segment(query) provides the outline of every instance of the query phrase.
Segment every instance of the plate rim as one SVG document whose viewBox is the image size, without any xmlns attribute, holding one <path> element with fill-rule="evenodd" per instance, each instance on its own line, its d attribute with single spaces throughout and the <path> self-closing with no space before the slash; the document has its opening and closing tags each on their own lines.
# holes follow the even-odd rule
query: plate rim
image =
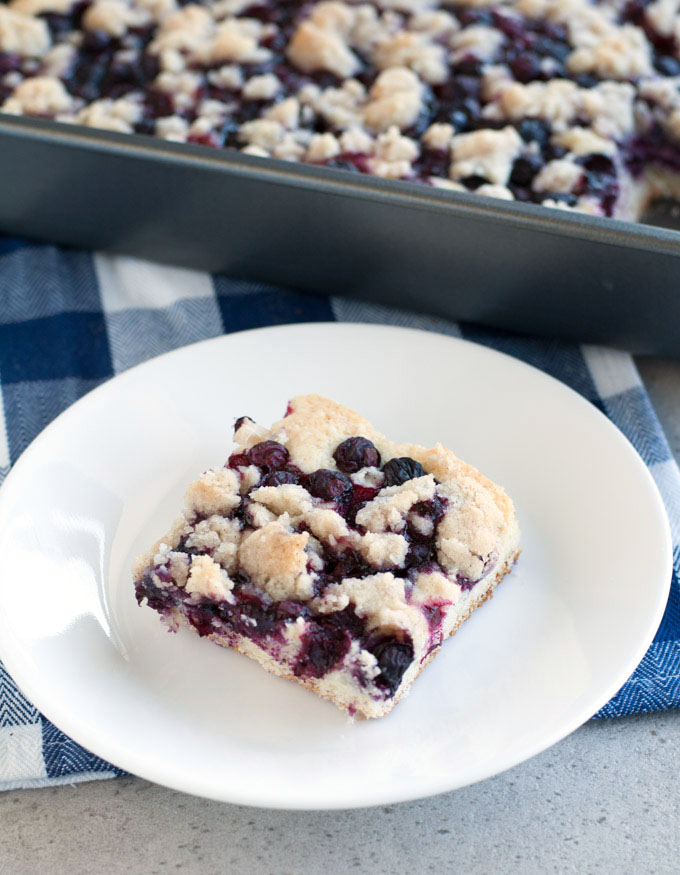
<svg viewBox="0 0 680 875">
<path fill-rule="evenodd" d="M 512 755 L 496 758 L 492 764 L 481 765 L 460 781 L 445 780 L 431 781 L 429 790 L 417 789 L 407 793 L 367 792 L 360 801 L 350 802 L 332 799 L 307 805 L 292 804 L 281 798 L 263 797 L 263 793 L 231 792 L 228 786 L 221 793 L 200 777 L 187 781 L 175 781 L 158 768 L 146 766 L 141 755 L 129 747 L 117 748 L 115 744 L 88 734 L 92 727 L 61 710 L 57 701 L 43 700 L 43 691 L 34 685 L 30 672 L 24 673 L 19 653 L 8 649 L 7 642 L 0 634 L 0 659 L 20 690 L 42 714 L 77 744 L 120 769 L 173 790 L 227 803 L 282 810 L 343 810 L 412 801 L 451 792 L 498 775 L 543 752 L 569 735 L 582 725 L 615 695 L 639 664 L 650 646 L 661 622 L 669 596 L 673 566 L 673 543 L 667 511 L 658 487 L 649 469 L 630 441 L 605 414 L 578 392 L 555 377 L 515 356 L 484 344 L 436 331 L 382 323 L 325 321 L 321 322 L 293 322 L 226 333 L 182 346 L 153 357 L 109 378 L 83 395 L 51 421 L 30 443 L 12 466 L 0 489 L 0 518 L 6 513 L 5 506 L 10 501 L 14 482 L 31 463 L 31 456 L 82 407 L 92 403 L 94 397 L 104 396 L 114 382 L 118 387 L 135 378 L 139 370 L 154 366 L 169 357 L 179 358 L 209 344 L 215 346 L 227 344 L 236 336 L 284 333 L 292 329 L 303 331 L 332 330 L 338 332 L 366 331 L 371 332 L 431 335 L 453 344 L 473 347 L 492 357 L 499 357 L 548 381 L 556 391 L 563 391 L 608 428 L 611 436 L 625 447 L 632 463 L 641 471 L 648 488 L 649 499 L 655 503 L 662 524 L 665 560 L 663 585 L 659 585 L 655 606 L 644 634 L 614 678 L 602 686 L 602 692 L 578 708 L 574 707 L 572 717 L 561 722 L 558 729 L 542 737 L 539 742 L 526 743 Z M 3 623 L 0 613 L 0 632 Z"/>
</svg>

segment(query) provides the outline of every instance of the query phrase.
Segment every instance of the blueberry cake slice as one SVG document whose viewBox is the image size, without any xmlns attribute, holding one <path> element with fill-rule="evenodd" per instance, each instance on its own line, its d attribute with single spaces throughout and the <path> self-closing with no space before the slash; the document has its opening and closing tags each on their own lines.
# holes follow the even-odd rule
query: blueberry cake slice
<svg viewBox="0 0 680 875">
<path fill-rule="evenodd" d="M 11 0 L 0 3 L 0 111 L 220 148 L 429 185 L 633 220 L 638 219 L 651 198 L 680 196 L 680 10 L 676 0 L 316 0 Z"/>
<path fill-rule="evenodd" d="M 256 659 L 266 670 L 299 683 L 351 713 L 368 718 L 385 716 L 405 693 L 448 636 L 488 597 L 517 560 L 519 532 L 512 503 L 504 491 L 439 444 L 432 449 L 389 441 L 358 414 L 326 398 L 310 395 L 294 398 L 283 419 L 267 431 L 245 416 L 235 422 L 235 449 L 224 468 L 209 470 L 187 488 L 185 510 L 168 533 L 134 564 L 136 599 L 157 611 L 172 631 L 185 624 L 204 637 Z"/>
</svg>

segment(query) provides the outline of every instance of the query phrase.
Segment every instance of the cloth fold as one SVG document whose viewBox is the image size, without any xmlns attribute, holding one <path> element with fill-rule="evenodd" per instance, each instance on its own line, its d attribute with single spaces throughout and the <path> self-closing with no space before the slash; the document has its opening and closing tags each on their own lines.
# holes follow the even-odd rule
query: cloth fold
<svg viewBox="0 0 680 875">
<path fill-rule="evenodd" d="M 348 321 L 413 327 L 472 340 L 522 359 L 571 386 L 606 414 L 634 445 L 656 481 L 669 513 L 674 546 L 674 570 L 669 603 L 654 642 L 631 678 L 597 716 L 610 717 L 679 707 L 680 701 L 680 473 L 631 357 L 624 352 L 510 334 L 347 299 L 311 296 L 265 284 L 251 283 L 127 258 L 79 252 L 12 238 L 0 238 L 0 482 L 32 439 L 71 403 L 105 380 L 153 356 L 199 340 L 253 327 L 308 321 Z M 45 786 L 124 774 L 70 740 L 33 707 L 0 664 L 0 789 Z"/>
</svg>

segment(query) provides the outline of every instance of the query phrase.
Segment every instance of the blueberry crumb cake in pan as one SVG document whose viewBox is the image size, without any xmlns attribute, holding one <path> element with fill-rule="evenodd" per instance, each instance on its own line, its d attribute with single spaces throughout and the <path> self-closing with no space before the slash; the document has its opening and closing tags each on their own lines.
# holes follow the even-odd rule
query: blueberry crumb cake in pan
<svg viewBox="0 0 680 875">
<path fill-rule="evenodd" d="M 307 163 L 607 216 L 636 220 L 652 198 L 680 195 L 680 15 L 677 0 L 343 0 L 11 0 L 0 3 L 0 110 L 121 132 L 150 134 L 169 140 L 238 149 L 249 154 Z"/>
<path fill-rule="evenodd" d="M 245 416 L 235 422 L 235 449 L 224 467 L 207 471 L 187 488 L 185 511 L 161 540 L 136 560 L 134 572 L 137 601 L 156 610 L 172 631 L 184 624 L 218 644 L 238 650 L 278 676 L 294 680 L 356 716 L 370 718 L 387 715 L 442 645 L 491 593 L 519 557 L 519 531 L 511 501 L 504 491 L 439 444 L 432 449 L 389 441 L 357 413 L 323 397 L 310 395 L 293 398 L 284 418 L 267 431 Z"/>
</svg>

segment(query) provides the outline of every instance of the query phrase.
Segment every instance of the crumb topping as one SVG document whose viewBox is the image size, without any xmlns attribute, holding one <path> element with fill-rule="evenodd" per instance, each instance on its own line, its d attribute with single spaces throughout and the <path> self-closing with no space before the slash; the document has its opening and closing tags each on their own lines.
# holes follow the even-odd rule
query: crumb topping
<svg viewBox="0 0 680 875">
<path fill-rule="evenodd" d="M 127 32 L 129 28 L 142 26 L 148 23 L 150 18 L 146 10 L 132 5 L 121 0 L 95 0 L 87 8 L 83 16 L 82 23 L 83 29 L 87 31 L 99 31 L 115 38 L 120 38 Z"/>
<path fill-rule="evenodd" d="M 73 101 L 61 82 L 57 79 L 52 77 L 37 77 L 21 82 L 14 91 L 13 96 L 6 102 L 4 110 L 15 114 L 44 115 L 55 114 L 65 112 L 71 107 Z"/>
<path fill-rule="evenodd" d="M 458 180 L 476 176 L 498 185 L 504 185 L 508 180 L 515 158 L 519 155 L 523 142 L 514 127 L 507 126 L 501 130 L 482 130 L 467 134 L 462 134 L 454 137 L 451 144 L 452 158 L 450 173 L 452 179 Z"/>
<path fill-rule="evenodd" d="M 11 8 L 0 6 L 0 51 L 10 54 L 16 54 L 29 59 L 38 58 L 47 52 L 51 44 L 50 34 L 44 21 Z"/>
<path fill-rule="evenodd" d="M 277 601 L 288 599 L 309 600 L 313 594 L 312 576 L 307 572 L 308 557 L 306 548 L 310 537 L 307 532 L 293 533 L 286 520 L 283 516 L 252 532 L 247 532 L 242 536 L 238 552 L 240 566 L 256 585 Z"/>
<path fill-rule="evenodd" d="M 208 471 L 188 487 L 186 495 L 187 506 L 191 512 L 203 515 L 221 514 L 226 515 L 240 503 L 239 486 L 239 478 L 233 470 L 226 468 Z"/>
<path fill-rule="evenodd" d="M 185 586 L 185 591 L 189 594 L 196 594 L 220 601 L 233 601 L 232 591 L 233 585 L 228 576 L 213 559 L 208 556 L 193 556 Z"/>
<path fill-rule="evenodd" d="M 124 133 L 148 134 L 176 142 L 237 149 L 259 157 L 303 162 L 391 179 L 410 180 L 450 191 L 464 191 L 598 214 L 635 218 L 625 187 L 657 169 L 680 170 L 680 9 L 676 0 L 448 0 L 322 0 L 281 4 L 270 0 L 77 0 L 13 0 L 0 6 L 0 109 L 9 114 L 30 115 Z M 653 196 L 662 195 L 657 176 Z"/>
</svg>

